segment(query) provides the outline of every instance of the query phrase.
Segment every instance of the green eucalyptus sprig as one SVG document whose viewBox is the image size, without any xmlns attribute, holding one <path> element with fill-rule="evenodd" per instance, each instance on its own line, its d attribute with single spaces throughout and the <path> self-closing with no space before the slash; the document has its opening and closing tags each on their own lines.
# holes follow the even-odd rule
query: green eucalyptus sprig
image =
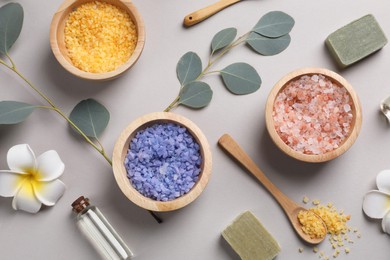
<svg viewBox="0 0 390 260">
<path fill-rule="evenodd" d="M 9 55 L 9 50 L 19 37 L 22 28 L 24 15 L 23 9 L 21 5 L 17 3 L 10 3 L 0 7 L 0 55 L 5 56 L 8 62 L 0 57 L 0 64 L 16 74 L 45 101 L 48 105 L 35 105 L 14 101 L 0 101 L 0 124 L 15 124 L 23 122 L 35 109 L 48 109 L 54 111 L 67 121 L 75 131 L 81 135 L 87 143 L 100 153 L 111 166 L 112 162 L 98 138 L 108 124 L 110 116 L 108 110 L 101 104 L 95 100 L 91 99 L 84 100 L 76 105 L 69 116 L 63 111 L 47 96 L 26 78 L 17 68 L 15 63 Z"/>
<path fill-rule="evenodd" d="M 208 105 L 212 98 L 213 92 L 207 83 L 201 81 L 206 75 L 220 73 L 224 84 L 229 91 L 237 95 L 243 95 L 252 93 L 258 90 L 261 84 L 261 78 L 257 72 L 251 65 L 241 62 L 234 63 L 220 70 L 210 70 L 213 65 L 228 52 L 235 47 L 241 44 L 245 43 L 259 54 L 267 56 L 278 54 L 287 48 L 292 40 L 289 34 L 295 23 L 293 18 L 284 12 L 278 11 L 273 11 L 264 15 L 250 31 L 241 36 L 236 39 L 237 33 L 237 28 L 227 28 L 220 31 L 214 36 L 211 42 L 211 52 L 206 66 L 203 68 L 201 59 L 195 52 L 188 52 L 181 57 L 177 65 L 176 70 L 177 76 L 180 83 L 180 89 L 178 95 L 164 111 L 169 111 L 173 108 L 182 105 L 192 108 L 202 108 Z"/>
</svg>

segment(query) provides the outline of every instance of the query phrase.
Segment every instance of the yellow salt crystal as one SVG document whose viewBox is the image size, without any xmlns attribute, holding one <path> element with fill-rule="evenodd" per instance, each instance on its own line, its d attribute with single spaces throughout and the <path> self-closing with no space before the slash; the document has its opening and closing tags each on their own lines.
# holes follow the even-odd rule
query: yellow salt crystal
<svg viewBox="0 0 390 260">
<path fill-rule="evenodd" d="M 312 201 L 313 205 L 319 205 L 320 203 L 321 202 L 317 199 L 316 199 Z"/>
<path fill-rule="evenodd" d="M 299 253 L 301 253 L 305 250 L 302 248 L 300 248 L 298 249 Z"/>
<path fill-rule="evenodd" d="M 346 254 L 350 253 L 350 249 L 347 247 L 346 249 L 345 247 L 345 252 Z"/>
<path fill-rule="evenodd" d="M 128 14 L 123 10 L 111 4 L 100 1 L 83 3 L 77 9 L 70 13 L 65 25 L 64 33 L 65 39 L 65 45 L 68 51 L 69 56 L 74 66 L 84 71 L 95 73 L 107 72 L 114 70 L 127 61 L 133 52 L 137 43 L 137 33 L 135 25 Z"/>
<path fill-rule="evenodd" d="M 326 233 L 326 230 L 322 221 L 322 220 L 311 211 L 303 210 L 301 210 L 298 214 L 298 219 L 302 227 L 303 232 L 307 234 L 312 238 L 321 238 L 325 237 Z"/>
<path fill-rule="evenodd" d="M 317 253 L 318 252 L 318 248 L 316 247 L 314 247 L 313 250 L 314 253 Z"/>
<path fill-rule="evenodd" d="M 303 199 L 303 203 L 307 204 L 309 202 L 309 198 L 306 196 L 304 196 Z"/>
</svg>

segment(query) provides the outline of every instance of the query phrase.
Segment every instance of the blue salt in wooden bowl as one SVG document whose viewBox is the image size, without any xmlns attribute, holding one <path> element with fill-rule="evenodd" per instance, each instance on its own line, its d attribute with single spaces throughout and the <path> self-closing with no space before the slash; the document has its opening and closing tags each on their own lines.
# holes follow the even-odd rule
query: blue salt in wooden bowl
<svg viewBox="0 0 390 260">
<path fill-rule="evenodd" d="M 114 147 L 113 156 L 113 170 L 116 181 L 121 190 L 128 199 L 142 208 L 157 212 L 163 212 L 175 210 L 184 207 L 193 201 L 202 193 L 208 182 L 211 174 L 212 162 L 212 157 L 210 147 L 206 138 L 200 129 L 191 121 L 186 118 L 176 114 L 167 112 L 157 112 L 145 115 L 135 120 L 126 127 L 120 135 Z M 137 132 L 155 124 L 163 124 L 165 123 L 173 123 L 185 127 L 199 145 L 202 159 L 198 180 L 189 192 L 173 200 L 167 201 L 159 201 L 146 197 L 133 187 L 127 175 L 127 171 L 125 167 L 125 158 L 128 152 L 129 146 L 131 141 Z"/>
</svg>

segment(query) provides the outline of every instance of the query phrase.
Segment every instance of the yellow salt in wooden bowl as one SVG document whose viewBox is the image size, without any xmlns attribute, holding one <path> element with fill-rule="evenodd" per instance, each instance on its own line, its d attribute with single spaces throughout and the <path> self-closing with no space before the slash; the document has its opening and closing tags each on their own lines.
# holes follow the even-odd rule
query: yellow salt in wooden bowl
<svg viewBox="0 0 390 260">
<path fill-rule="evenodd" d="M 58 61 L 67 71 L 76 76 L 84 79 L 93 80 L 109 80 L 117 77 L 129 69 L 136 63 L 140 56 L 144 47 L 145 35 L 144 23 L 137 9 L 130 0 L 96 0 L 99 2 L 107 3 L 115 6 L 129 14 L 131 19 L 135 25 L 137 33 L 137 42 L 134 51 L 126 62 L 121 65 L 114 70 L 108 72 L 94 73 L 84 71 L 74 66 L 69 56 L 68 50 L 65 43 L 65 32 L 66 22 L 70 13 L 74 11 L 78 7 L 84 4 L 97 1 L 89 0 L 66 0 L 59 8 L 53 17 L 50 29 L 50 44 L 54 55 Z"/>
<path fill-rule="evenodd" d="M 265 117 L 267 130 L 271 138 L 278 148 L 288 155 L 298 160 L 306 162 L 315 163 L 325 162 L 333 159 L 339 156 L 348 150 L 356 140 L 360 131 L 362 122 L 362 115 L 360 101 L 355 91 L 352 87 L 343 77 L 332 71 L 321 68 L 302 68 L 304 69 L 299 69 L 288 74 L 277 82 L 271 91 L 266 102 Z M 329 79 L 337 85 L 346 89 L 351 101 L 352 101 L 351 112 L 353 116 L 348 136 L 342 141 L 338 147 L 328 152 L 317 154 L 306 154 L 295 150 L 284 142 L 276 130 L 273 115 L 275 101 L 279 93 L 292 81 L 293 81 L 298 79 L 305 75 L 311 76 L 314 75 L 322 75 Z"/>
<path fill-rule="evenodd" d="M 145 209 L 157 212 L 163 212 L 177 210 L 187 205 L 192 202 L 202 193 L 208 182 L 211 174 L 212 164 L 212 156 L 209 144 L 206 138 L 202 132 L 193 122 L 186 118 L 176 114 L 167 112 L 157 112 L 145 115 L 137 119 L 128 125 L 119 136 L 114 147 L 113 156 L 113 170 L 116 181 L 121 190 L 128 199 L 137 205 Z M 125 167 L 125 158 L 128 152 L 130 142 L 134 137 L 137 132 L 155 124 L 163 124 L 166 123 L 173 123 L 185 127 L 199 145 L 202 159 L 199 176 L 197 181 L 190 191 L 182 196 L 170 201 L 158 201 L 144 196 L 133 187 L 127 175 L 127 171 Z"/>
</svg>

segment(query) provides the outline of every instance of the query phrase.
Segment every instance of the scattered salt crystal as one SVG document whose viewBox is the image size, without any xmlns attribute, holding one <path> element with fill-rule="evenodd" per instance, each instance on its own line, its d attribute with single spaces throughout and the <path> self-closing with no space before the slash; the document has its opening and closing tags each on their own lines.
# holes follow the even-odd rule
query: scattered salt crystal
<svg viewBox="0 0 390 260">
<path fill-rule="evenodd" d="M 298 79 L 289 82 L 285 88 L 277 95 L 274 107 L 273 116 L 276 130 L 282 139 L 293 149 L 308 154 L 321 154 L 331 151 L 340 146 L 343 141 L 349 134 L 353 118 L 351 111 L 351 99 L 346 89 L 334 83 L 324 75 L 315 75 L 309 76 L 305 75 Z"/>
</svg>

